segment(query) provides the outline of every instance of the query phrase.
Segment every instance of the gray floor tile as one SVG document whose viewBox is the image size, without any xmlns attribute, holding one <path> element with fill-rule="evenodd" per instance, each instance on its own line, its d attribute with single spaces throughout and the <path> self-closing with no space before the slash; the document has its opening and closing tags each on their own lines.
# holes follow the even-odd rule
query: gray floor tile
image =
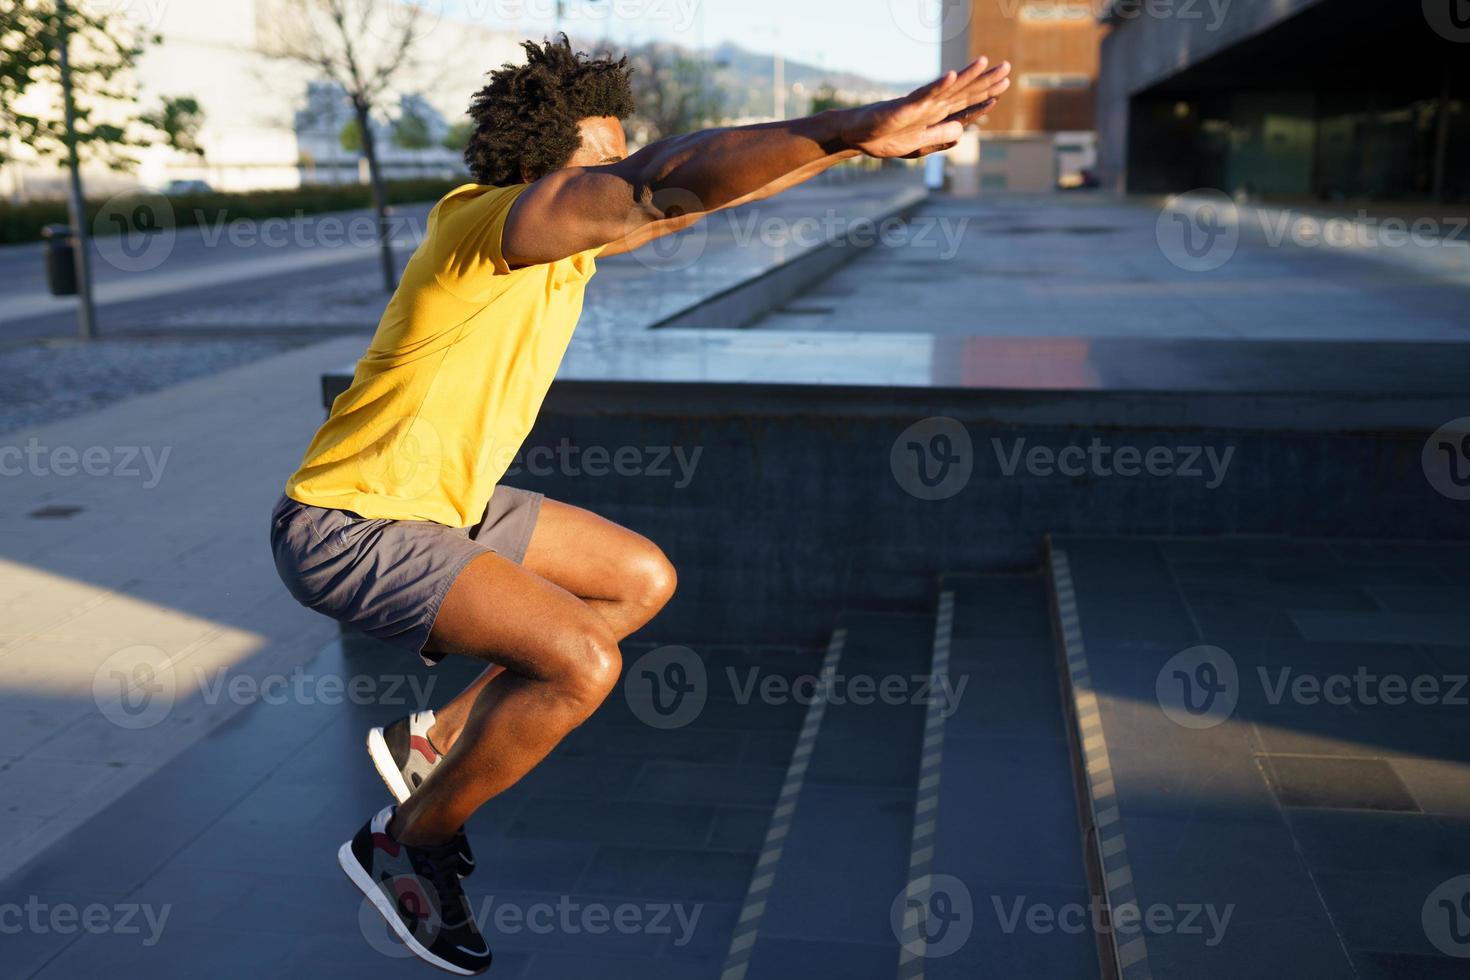
<svg viewBox="0 0 1470 980">
<path fill-rule="evenodd" d="M 1278 800 L 1284 807 L 1316 807 L 1378 810 L 1414 813 L 1418 810 L 1416 803 L 1387 761 L 1382 759 L 1338 758 L 1268 755 L 1263 757 L 1263 768 Z"/>
<path fill-rule="evenodd" d="M 913 792 L 861 787 L 818 786 L 809 783 L 802 791 L 761 929 L 762 936 L 881 943 L 891 936 L 888 910 L 905 883 L 913 814 Z"/>
<path fill-rule="evenodd" d="M 953 952 L 926 961 L 924 975 L 940 980 L 956 980 L 984 976 L 1027 977 L 1098 977 L 1098 954 L 1088 891 L 1081 887 L 1038 886 L 1035 882 L 967 881 L 971 905 L 970 922 L 960 920 L 949 928 L 970 930 Z M 944 937 L 945 950 L 964 933 Z"/>
<path fill-rule="evenodd" d="M 1321 872 L 1316 877 L 1324 901 L 1349 949 L 1390 951 L 1428 956 L 1441 955 L 1427 937 L 1423 912 L 1426 901 L 1445 878 L 1439 874 L 1353 875 Z"/>
<path fill-rule="evenodd" d="M 643 767 L 628 792 L 630 798 L 655 802 L 674 802 L 742 806 L 758 806 L 767 804 L 778 796 L 786 774 L 786 766 L 712 766 L 683 763 L 650 762 Z"/>
<path fill-rule="evenodd" d="M 761 937 L 747 974 L 748 980 L 782 980 L 789 977 L 801 977 L 807 980 L 889 980 L 897 970 L 898 950 L 896 942 L 891 946 L 879 944 L 836 942 L 794 938 Z"/>
<path fill-rule="evenodd" d="M 1364 980 L 1458 980 L 1465 976 L 1465 964 L 1462 958 L 1378 951 L 1357 951 L 1354 959 L 1359 975 Z"/>
<path fill-rule="evenodd" d="M 768 808 L 720 807 L 716 814 L 708 842 L 710 847 L 723 850 L 744 851 L 758 851 L 764 843 L 770 823 L 772 810 Z"/>
<path fill-rule="evenodd" d="M 1297 854 L 1290 830 L 1281 821 L 1246 823 L 1210 816 L 1195 818 L 1130 818 L 1126 824 L 1129 857 L 1139 902 L 1143 905 L 1160 904 L 1173 908 L 1208 905 L 1223 915 L 1228 907 L 1234 923 L 1292 922 L 1311 929 L 1329 930 L 1332 925 L 1318 897 L 1309 870 Z"/>
<path fill-rule="evenodd" d="M 1294 611 L 1290 617 L 1304 637 L 1311 640 L 1348 643 L 1364 642 L 1417 643 L 1456 646 L 1464 646 L 1470 638 L 1470 615 L 1454 612 L 1338 612 Z"/>
<path fill-rule="evenodd" d="M 1197 978 L 1201 980 L 1238 980 L 1246 963 L 1250 977 L 1264 980 L 1302 980 L 1306 978 L 1344 978 L 1352 976 L 1350 962 L 1336 934 L 1326 928 L 1304 928 L 1295 922 L 1246 924 L 1232 922 L 1215 945 L 1208 945 L 1212 932 L 1190 935 L 1171 933 L 1148 936 L 1149 964 L 1155 976 Z"/>
<path fill-rule="evenodd" d="M 969 881 L 986 879 L 1081 887 L 1085 885 L 1079 828 L 1067 746 L 1060 740 L 958 738 L 946 733 L 941 776 L 934 871 Z"/>
<path fill-rule="evenodd" d="M 756 853 L 680 850 L 607 846 L 600 848 L 585 871 L 578 885 L 579 894 L 614 896 L 666 901 L 717 902 L 739 902 L 744 898 L 757 857 Z"/>
<path fill-rule="evenodd" d="M 508 830 L 509 836 L 582 841 L 611 844 L 644 844 L 677 847 L 699 847 L 708 838 L 718 807 L 627 801 L 611 801 L 594 808 L 570 806 L 564 801 L 549 799 L 529 799 L 518 811 Z"/>
<path fill-rule="evenodd" d="M 529 957 L 522 976 L 527 980 L 555 977 L 559 980 L 644 980 L 652 975 L 669 980 L 717 980 L 719 973 L 718 967 L 698 962 L 687 962 L 667 957 L 652 962 L 644 958 L 633 958 L 584 953 L 565 953 L 541 951 Z"/>
<path fill-rule="evenodd" d="M 1439 874 L 1446 879 L 1470 866 L 1470 820 L 1405 813 L 1327 810 L 1323 809 L 1289 809 L 1285 814 L 1304 858 L 1315 871 L 1351 874 Z"/>
<path fill-rule="evenodd" d="M 1456 817 L 1470 817 L 1470 763 L 1457 761 L 1396 758 L 1389 763 L 1425 813 L 1446 815 Z"/>
</svg>

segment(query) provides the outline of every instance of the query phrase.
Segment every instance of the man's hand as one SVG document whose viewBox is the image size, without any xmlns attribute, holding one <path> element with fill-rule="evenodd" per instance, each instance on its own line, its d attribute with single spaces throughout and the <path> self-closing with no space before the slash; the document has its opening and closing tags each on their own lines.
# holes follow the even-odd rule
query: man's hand
<svg viewBox="0 0 1470 980">
<path fill-rule="evenodd" d="M 1010 63 L 1005 61 L 991 69 L 983 56 L 959 72 L 952 71 L 904 97 L 847 111 L 851 118 L 843 121 L 843 141 L 870 157 L 880 158 L 918 158 L 950 147 L 959 141 L 964 128 L 982 117 L 1009 86 Z"/>
</svg>

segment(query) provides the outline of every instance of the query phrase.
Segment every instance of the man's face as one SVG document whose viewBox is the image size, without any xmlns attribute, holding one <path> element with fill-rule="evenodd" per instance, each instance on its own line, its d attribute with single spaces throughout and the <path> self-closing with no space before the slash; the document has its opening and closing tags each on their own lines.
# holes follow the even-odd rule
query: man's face
<svg viewBox="0 0 1470 980">
<path fill-rule="evenodd" d="M 581 144 L 563 167 L 589 167 L 606 165 L 619 162 L 627 156 L 626 136 L 621 122 L 617 117 L 606 116 L 602 117 L 589 117 L 581 120 L 578 127 L 581 135 Z M 532 183 L 541 176 L 527 169 L 523 169 L 522 178 L 526 183 Z"/>
<path fill-rule="evenodd" d="M 579 124 L 582 140 L 581 145 L 568 162 L 568 167 L 584 167 L 605 165 L 619 162 L 627 156 L 626 136 L 621 121 L 614 116 L 584 118 Z"/>
</svg>

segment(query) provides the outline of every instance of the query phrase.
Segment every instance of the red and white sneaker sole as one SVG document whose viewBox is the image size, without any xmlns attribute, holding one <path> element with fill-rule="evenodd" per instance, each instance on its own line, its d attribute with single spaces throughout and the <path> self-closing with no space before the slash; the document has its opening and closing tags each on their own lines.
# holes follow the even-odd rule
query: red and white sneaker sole
<svg viewBox="0 0 1470 980">
<path fill-rule="evenodd" d="M 485 971 L 473 971 L 455 965 L 437 956 L 419 942 L 404 924 L 391 900 L 362 867 L 352 851 L 352 843 L 350 839 L 339 848 L 338 859 L 339 864 L 348 877 L 381 914 L 387 924 L 410 951 L 427 963 L 452 974 L 463 976 L 474 976 Z"/>
</svg>

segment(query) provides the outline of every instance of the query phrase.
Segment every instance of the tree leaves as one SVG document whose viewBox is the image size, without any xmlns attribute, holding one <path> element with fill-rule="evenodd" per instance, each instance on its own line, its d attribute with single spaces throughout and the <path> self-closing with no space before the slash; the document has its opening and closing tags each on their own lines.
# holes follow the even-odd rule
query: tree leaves
<svg viewBox="0 0 1470 980">
<path fill-rule="evenodd" d="M 4 0 L 0 15 L 0 132 L 9 138 L 0 139 L 0 166 L 15 159 L 15 141 L 43 157 L 63 154 L 74 137 L 79 153 L 120 170 L 136 163 L 128 150 L 158 143 L 157 134 L 139 132 L 139 127 L 159 132 L 168 146 L 198 154 L 197 132 L 203 117 L 197 101 L 186 97 L 166 98 L 158 111 L 141 115 L 133 72 L 146 47 L 159 38 L 135 29 L 119 16 L 71 8 L 67 20 L 76 116 L 74 134 L 67 133 L 60 85 L 59 50 L 63 29 L 54 0 Z"/>
</svg>

